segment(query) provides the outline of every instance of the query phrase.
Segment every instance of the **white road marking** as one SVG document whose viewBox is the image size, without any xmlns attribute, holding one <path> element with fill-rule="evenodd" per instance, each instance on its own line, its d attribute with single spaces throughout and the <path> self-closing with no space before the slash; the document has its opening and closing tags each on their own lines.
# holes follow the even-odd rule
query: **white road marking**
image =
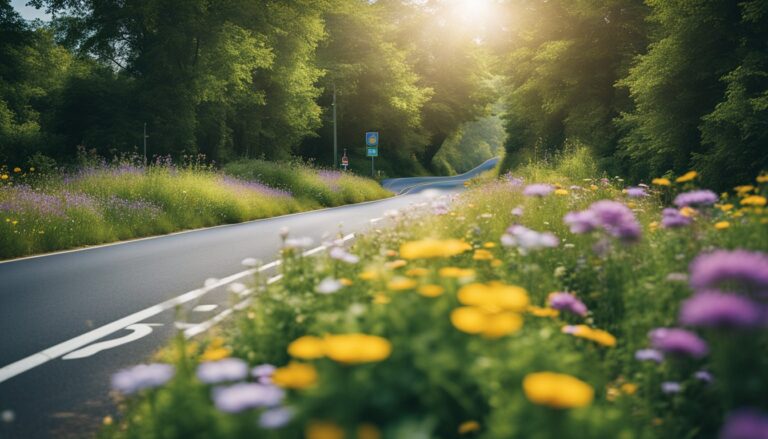
<svg viewBox="0 0 768 439">
<path fill-rule="evenodd" d="M 219 306 L 215 304 L 204 304 L 202 305 L 198 305 L 194 307 L 192 311 L 195 312 L 209 312 L 214 310 Z"/>
<path fill-rule="evenodd" d="M 380 217 L 372 219 L 370 221 L 371 224 L 374 224 L 384 219 L 382 218 L 384 217 Z"/>
<path fill-rule="evenodd" d="M 0 383 L 49 361 L 60 357 L 90 344 L 113 333 L 157 315 L 165 311 L 199 298 L 216 288 L 223 286 L 248 276 L 279 266 L 282 261 L 276 260 L 257 269 L 245 270 L 219 280 L 204 287 L 188 292 L 112 322 L 36 353 L 0 368 Z M 326 248 L 321 246 L 303 253 L 307 255 L 313 254 Z M 354 234 L 348 234 L 341 240 L 346 241 L 354 238 Z"/>
<path fill-rule="evenodd" d="M 118 338 L 92 344 L 84 348 L 71 352 L 61 358 L 64 360 L 79 359 L 89 357 L 104 350 L 113 348 L 139 339 L 151 334 L 153 330 L 152 326 L 162 326 L 162 324 L 142 324 L 144 323 L 130 325 L 123 329 L 134 331 L 132 333 Z"/>
</svg>

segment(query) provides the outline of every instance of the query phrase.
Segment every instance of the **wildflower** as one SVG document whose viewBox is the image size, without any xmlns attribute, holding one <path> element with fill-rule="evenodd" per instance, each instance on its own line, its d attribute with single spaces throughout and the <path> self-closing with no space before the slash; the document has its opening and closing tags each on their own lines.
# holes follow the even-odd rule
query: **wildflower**
<svg viewBox="0 0 768 439">
<path fill-rule="evenodd" d="M 520 206 L 519 206 L 512 209 L 511 214 L 516 217 L 522 217 L 524 212 L 523 208 Z"/>
<path fill-rule="evenodd" d="M 562 332 L 568 334 L 595 342 L 601 345 L 609 347 L 614 347 L 616 344 L 616 340 L 614 336 L 607 332 L 602 330 L 591 328 L 585 325 L 568 325 L 562 328 Z"/>
<path fill-rule="evenodd" d="M 721 221 L 714 224 L 714 228 L 718 230 L 724 230 L 729 228 L 730 226 L 730 222 L 726 221 Z"/>
<path fill-rule="evenodd" d="M 466 306 L 454 309 L 450 315 L 450 319 L 453 325 L 461 331 L 471 334 L 481 334 L 488 338 L 498 338 L 518 331 L 523 326 L 523 321 L 521 316 L 512 312 L 491 312 L 486 309 L 472 306 Z"/>
<path fill-rule="evenodd" d="M 438 272 L 438 276 L 445 278 L 455 278 L 462 279 L 471 278 L 475 276 L 475 271 L 472 269 L 467 269 L 456 267 L 442 267 Z"/>
<path fill-rule="evenodd" d="M 737 193 L 739 196 L 743 196 L 750 192 L 754 190 L 756 188 L 752 185 L 739 185 L 741 186 L 736 186 L 734 189 Z"/>
<path fill-rule="evenodd" d="M 216 338 L 208 345 L 203 353 L 202 352 L 201 359 L 203 361 L 217 361 L 229 357 L 231 354 L 231 349 L 223 346 L 224 340 L 220 338 Z"/>
<path fill-rule="evenodd" d="M 464 305 L 480 307 L 493 311 L 500 310 L 520 312 L 526 310 L 529 303 L 528 293 L 524 288 L 516 286 L 508 285 L 496 282 L 486 284 L 474 283 L 463 286 L 457 293 L 458 301 Z"/>
<path fill-rule="evenodd" d="M 347 278 L 342 278 L 338 279 L 339 283 L 343 286 L 349 286 L 353 285 L 353 281 Z"/>
<path fill-rule="evenodd" d="M 662 227 L 667 228 L 676 228 L 683 227 L 687 226 L 691 224 L 692 220 L 689 216 L 685 216 L 681 214 L 677 209 L 671 208 L 665 208 L 662 212 L 662 218 L 661 223 Z"/>
<path fill-rule="evenodd" d="M 588 406 L 594 400 L 594 389 L 588 384 L 572 376 L 550 372 L 539 372 L 526 375 L 523 381 L 523 389 L 526 396 L 533 403 L 559 409 L 574 408 L 578 408 Z"/>
<path fill-rule="evenodd" d="M 747 328 L 760 326 L 762 318 L 762 312 L 759 304 L 746 297 L 714 291 L 703 291 L 698 293 L 682 303 L 679 319 L 680 324 L 684 325 L 706 327 L 732 327 Z"/>
<path fill-rule="evenodd" d="M 665 178 L 655 178 L 650 182 L 654 185 L 661 186 L 671 186 L 671 182 L 669 179 Z"/>
<path fill-rule="evenodd" d="M 767 201 L 766 197 L 757 195 L 752 195 L 741 199 L 740 204 L 744 206 L 762 207 L 766 205 Z"/>
<path fill-rule="evenodd" d="M 259 426 L 266 429 L 275 429 L 280 428 L 288 424 L 293 419 L 294 411 L 289 408 L 283 407 L 268 409 L 262 413 L 259 418 Z"/>
<path fill-rule="evenodd" d="M 21 173 L 22 171 L 23 170 L 19 167 L 14 167 L 13 172 L 16 173 Z"/>
<path fill-rule="evenodd" d="M 467 434 L 476 431 L 480 430 L 481 426 L 477 421 L 471 420 L 473 421 L 466 421 L 460 424 L 457 431 L 461 435 Z"/>
<path fill-rule="evenodd" d="M 745 408 L 729 413 L 720 432 L 720 439 L 768 439 L 768 414 L 749 408 Z"/>
<path fill-rule="evenodd" d="M 704 370 L 700 370 L 694 373 L 694 378 L 707 384 L 714 382 L 714 378 L 710 372 Z"/>
<path fill-rule="evenodd" d="M 338 247 L 332 247 L 329 251 L 329 256 L 333 259 L 341 261 L 347 263 L 351 264 L 355 264 L 359 262 L 359 257 L 348 252 L 344 248 L 336 246 Z"/>
<path fill-rule="evenodd" d="M 431 239 L 423 239 L 425 240 L 407 242 L 402 245 L 400 249 L 400 254 L 402 258 L 407 259 L 432 258 L 441 258 L 455 256 L 471 249 L 471 246 L 462 240 L 454 239 L 443 240 Z"/>
<path fill-rule="evenodd" d="M 681 384 L 677 382 L 668 381 L 666 382 L 662 382 L 661 385 L 662 392 L 666 394 L 672 394 L 679 393 L 682 389 L 682 388 Z"/>
<path fill-rule="evenodd" d="M 556 189 L 554 192 L 555 195 L 562 196 L 566 196 L 569 194 L 568 190 L 560 188 L 561 189 Z"/>
<path fill-rule="evenodd" d="M 445 289 L 441 286 L 432 284 L 427 284 L 429 285 L 424 285 L 418 288 L 418 293 L 423 296 L 432 298 L 437 297 L 443 294 Z"/>
<path fill-rule="evenodd" d="M 384 338 L 378 336 L 355 333 L 343 334 L 326 336 L 324 340 L 325 352 L 328 358 L 341 363 L 351 364 L 375 362 L 384 360 L 390 356 L 392 348 L 391 343 Z"/>
<path fill-rule="evenodd" d="M 682 183 L 689 182 L 695 179 L 698 175 L 699 174 L 695 171 L 690 171 L 674 180 L 678 183 Z"/>
<path fill-rule="evenodd" d="M 640 187 L 631 187 L 626 189 L 626 193 L 628 197 L 633 198 L 640 198 L 644 197 L 648 195 L 644 188 Z"/>
<path fill-rule="evenodd" d="M 31 172 L 35 172 L 36 168 L 34 167 L 30 167 L 29 170 Z"/>
<path fill-rule="evenodd" d="M 716 204 L 715 207 L 716 207 L 722 211 L 725 212 L 727 212 L 733 209 L 735 205 L 728 203 L 725 204 Z"/>
<path fill-rule="evenodd" d="M 305 432 L 305 439 L 344 439 L 345 433 L 341 427 L 334 423 L 330 422 L 311 422 L 308 426 Z"/>
<path fill-rule="evenodd" d="M 403 291 L 412 289 L 416 287 L 417 283 L 415 280 L 409 278 L 403 277 L 396 277 L 387 283 L 387 288 L 392 291 Z"/>
<path fill-rule="evenodd" d="M 690 284 L 694 289 L 703 290 L 719 288 L 722 284 L 726 284 L 732 287 L 741 287 L 749 291 L 768 292 L 768 255 L 761 252 L 752 252 L 744 250 L 717 250 L 712 252 L 701 254 L 695 258 L 689 267 L 690 275 Z"/>
<path fill-rule="evenodd" d="M 591 232 L 599 226 L 598 220 L 595 214 L 589 210 L 578 212 L 570 212 L 566 214 L 563 220 L 565 224 L 569 226 L 571 233 L 580 234 Z"/>
<path fill-rule="evenodd" d="M 687 206 L 704 206 L 716 204 L 718 198 L 717 194 L 709 190 L 696 190 L 693 191 L 682 193 L 676 196 L 674 200 L 674 205 L 680 208 Z"/>
<path fill-rule="evenodd" d="M 272 376 L 272 382 L 276 385 L 285 388 L 300 389 L 304 389 L 315 385 L 317 381 L 317 373 L 315 369 L 312 365 L 292 362 L 286 366 L 275 370 Z"/>
<path fill-rule="evenodd" d="M 659 328 L 652 330 L 649 334 L 652 347 L 664 353 L 686 355 L 695 358 L 701 358 L 708 354 L 709 350 L 708 345 L 699 337 L 694 333 L 686 330 L 675 328 Z"/>
<path fill-rule="evenodd" d="M 379 278 L 379 274 L 376 272 L 371 270 L 367 270 L 360 273 L 359 276 L 360 279 L 368 281 L 375 280 Z"/>
<path fill-rule="evenodd" d="M 411 268 L 405 272 L 406 275 L 410 277 L 421 277 L 425 276 L 429 274 L 429 270 L 425 268 Z"/>
<path fill-rule="evenodd" d="M 208 384 L 212 384 L 227 381 L 235 381 L 244 379 L 248 374 L 248 367 L 246 362 L 237 358 L 226 358 L 221 360 L 201 363 L 197 369 L 196 375 L 201 382 Z"/>
<path fill-rule="evenodd" d="M 332 278 L 325 278 L 319 283 L 315 289 L 315 291 L 321 294 L 331 294 L 336 292 L 341 289 L 343 285 L 339 281 Z"/>
<path fill-rule="evenodd" d="M 497 268 L 502 266 L 503 265 L 503 261 L 497 258 L 494 258 L 491 262 L 491 267 L 493 268 Z"/>
<path fill-rule="evenodd" d="M 320 358 L 324 356 L 324 341 L 320 338 L 312 336 L 302 336 L 289 344 L 287 348 L 288 353 L 293 357 L 308 360 Z"/>
<path fill-rule="evenodd" d="M 610 235 L 624 241 L 634 241 L 639 239 L 641 231 L 640 226 L 631 210 L 623 204 L 615 201 L 607 200 L 603 200 L 593 203 L 588 210 L 590 214 L 582 213 L 578 215 L 566 216 L 572 226 L 572 230 L 576 227 L 577 233 L 583 229 L 583 233 L 599 226 Z"/>
<path fill-rule="evenodd" d="M 638 387 L 636 384 L 632 383 L 625 383 L 621 385 L 621 388 L 622 392 L 628 395 L 632 395 L 636 393 Z"/>
<path fill-rule="evenodd" d="M 636 360 L 641 361 L 653 361 L 659 364 L 663 362 L 664 358 L 664 354 L 660 351 L 653 349 L 642 349 L 635 352 L 634 356 Z"/>
<path fill-rule="evenodd" d="M 166 364 L 155 363 L 153 364 L 143 364 L 119 371 L 112 376 L 111 383 L 112 388 L 119 391 L 124 394 L 129 395 L 142 390 L 158 387 L 166 383 L 173 377 L 175 370 L 173 366 Z"/>
<path fill-rule="evenodd" d="M 559 242 L 558 238 L 553 234 L 548 232 L 540 233 L 520 225 L 513 225 L 507 229 L 507 233 L 501 236 L 501 243 L 506 247 L 519 247 L 522 251 L 533 250 L 544 248 L 553 248 L 558 246 Z"/>
<path fill-rule="evenodd" d="M 0 179 L 4 180 L 8 180 L 9 179 L 9 175 L 5 174 L 1 174 L 3 175 L 0 175 Z"/>
<path fill-rule="evenodd" d="M 112 417 L 108 415 L 102 419 L 102 424 L 106 426 L 108 426 L 112 425 L 114 421 Z"/>
<path fill-rule="evenodd" d="M 314 244 L 314 240 L 309 237 L 304 237 L 300 238 L 289 238 L 284 241 L 284 247 L 288 249 L 305 249 L 310 247 Z"/>
<path fill-rule="evenodd" d="M 373 299 L 373 303 L 382 305 L 387 304 L 391 302 L 391 297 L 383 293 L 378 293 L 374 295 Z"/>
<path fill-rule="evenodd" d="M 586 316 L 588 310 L 585 304 L 574 295 L 575 294 L 564 292 L 554 292 L 549 294 L 548 299 L 548 305 L 552 308 L 557 310 L 566 311 L 584 317 Z"/>
<path fill-rule="evenodd" d="M 392 270 L 404 267 L 407 263 L 405 260 L 399 259 L 394 261 L 388 262 L 385 267 L 391 270 Z"/>
<path fill-rule="evenodd" d="M 762 174 L 757 177 L 756 180 L 759 183 L 768 183 L 768 174 Z"/>
<path fill-rule="evenodd" d="M 473 260 L 490 260 L 495 259 L 493 255 L 490 251 L 482 249 L 477 249 L 474 254 L 473 256 Z"/>
<path fill-rule="evenodd" d="M 527 306 L 527 312 L 537 317 L 555 317 L 559 316 L 559 311 L 553 308 L 533 306 Z"/>
<path fill-rule="evenodd" d="M 281 403 L 285 396 L 285 392 L 281 389 L 275 386 L 252 383 L 239 383 L 225 387 L 217 387 L 213 389 L 212 397 L 215 407 L 220 411 L 226 413 L 239 413 L 248 409 L 266 407 L 272 407 Z"/>
<path fill-rule="evenodd" d="M 546 184 L 532 184 L 527 186 L 523 191 L 523 195 L 530 196 L 542 197 L 546 196 L 550 194 L 555 190 L 553 186 Z"/>
<path fill-rule="evenodd" d="M 270 378 L 276 370 L 276 366 L 269 364 L 262 364 L 258 365 L 251 369 L 250 374 L 254 377 L 258 379 Z"/>
</svg>

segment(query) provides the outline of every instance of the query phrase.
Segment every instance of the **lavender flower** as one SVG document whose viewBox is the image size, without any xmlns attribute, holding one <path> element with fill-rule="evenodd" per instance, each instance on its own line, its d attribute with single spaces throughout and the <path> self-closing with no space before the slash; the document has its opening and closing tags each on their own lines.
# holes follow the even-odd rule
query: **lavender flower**
<svg viewBox="0 0 768 439">
<path fill-rule="evenodd" d="M 677 382 L 668 381 L 666 382 L 662 382 L 661 387 L 663 393 L 668 394 L 672 394 L 679 393 L 682 389 L 682 388 L 681 384 Z"/>
<path fill-rule="evenodd" d="M 633 213 L 628 207 L 621 203 L 609 200 L 602 200 L 594 203 L 590 206 L 589 210 L 593 212 L 601 226 L 610 235 L 625 241 L 634 241 L 640 238 L 641 230 L 640 225 L 637 221 Z"/>
<path fill-rule="evenodd" d="M 709 350 L 708 346 L 705 341 L 692 332 L 686 330 L 675 328 L 659 328 L 652 330 L 649 334 L 652 347 L 664 353 L 673 354 L 687 355 L 695 358 L 701 358 L 708 354 Z"/>
<path fill-rule="evenodd" d="M 747 328 L 759 326 L 763 316 L 759 305 L 747 297 L 713 291 L 702 291 L 683 302 L 679 317 L 680 324 L 693 326 L 710 327 L 720 327 Z"/>
<path fill-rule="evenodd" d="M 226 358 L 218 361 L 206 362 L 199 365 L 197 371 L 197 376 L 200 381 L 207 384 L 212 384 L 227 381 L 235 381 L 243 379 L 248 375 L 248 367 L 245 361 L 237 358 Z"/>
<path fill-rule="evenodd" d="M 641 361 L 653 361 L 659 364 L 663 362 L 664 358 L 664 354 L 660 351 L 653 349 L 643 349 L 636 351 L 634 356 L 636 360 Z"/>
<path fill-rule="evenodd" d="M 677 196 L 674 201 L 675 206 L 679 207 L 690 206 L 702 206 L 711 205 L 717 202 L 718 198 L 717 194 L 709 190 L 696 190 L 693 191 L 682 193 Z"/>
<path fill-rule="evenodd" d="M 626 193 L 628 197 L 633 198 L 640 198 L 644 197 L 648 195 L 643 187 L 631 187 L 626 189 Z"/>
<path fill-rule="evenodd" d="M 761 252 L 752 252 L 744 250 L 717 250 L 710 253 L 701 254 L 695 258 L 689 267 L 690 275 L 690 285 L 696 290 L 709 289 L 717 289 L 724 285 L 741 288 L 751 292 L 768 293 L 768 255 Z"/>
<path fill-rule="evenodd" d="M 332 278 L 325 278 L 318 284 L 315 290 L 321 294 L 331 294 L 336 292 L 341 289 L 343 285 L 337 280 Z"/>
<path fill-rule="evenodd" d="M 662 212 L 662 218 L 661 223 L 662 227 L 667 228 L 675 228 L 684 227 L 690 225 L 692 221 L 692 218 L 681 214 L 677 209 L 671 208 L 665 208 Z"/>
<path fill-rule="evenodd" d="M 565 311 L 584 317 L 586 316 L 588 310 L 585 304 L 573 294 L 565 292 L 556 292 L 550 294 L 548 298 L 549 306 L 554 309 Z"/>
<path fill-rule="evenodd" d="M 511 212 L 512 215 L 516 217 L 522 217 L 524 213 L 523 207 L 522 206 L 518 206 L 514 208 L 513 208 Z"/>
<path fill-rule="evenodd" d="M 586 211 L 576 212 L 570 212 L 564 216 L 564 223 L 570 227 L 571 233 L 578 234 L 588 233 L 596 229 L 599 225 L 598 219 L 593 211 L 587 210 Z"/>
<path fill-rule="evenodd" d="M 549 232 L 540 233 L 520 225 L 513 225 L 507 229 L 507 233 L 501 236 L 501 244 L 507 247 L 518 247 L 522 252 L 544 248 L 553 248 L 558 246 L 559 242 L 558 238 L 553 234 Z"/>
<path fill-rule="evenodd" d="M 124 394 L 129 395 L 145 389 L 155 388 L 164 384 L 173 377 L 175 370 L 173 366 L 166 364 L 155 363 L 153 364 L 143 364 L 119 371 L 112 376 L 111 383 L 112 388 L 119 391 Z"/>
<path fill-rule="evenodd" d="M 720 432 L 720 439 L 768 439 L 768 414 L 749 408 L 731 412 L 727 417 L 724 425 Z"/>
<path fill-rule="evenodd" d="M 359 257 L 348 252 L 344 248 L 336 246 L 330 249 L 329 252 L 329 256 L 333 259 L 342 261 L 351 264 L 355 264 L 359 262 Z"/>
<path fill-rule="evenodd" d="M 251 383 L 239 383 L 231 386 L 214 388 L 212 396 L 214 404 L 218 410 L 227 413 L 238 413 L 251 408 L 272 407 L 281 403 L 286 393 L 281 389 L 275 386 Z"/>
<path fill-rule="evenodd" d="M 264 384 L 271 384 L 272 382 L 271 378 L 276 368 L 274 365 L 268 364 L 263 364 L 254 367 L 251 371 L 251 375 L 257 379 L 259 383 Z"/>
<path fill-rule="evenodd" d="M 221 176 L 219 179 L 220 183 L 230 189 L 243 194 L 257 194 L 272 197 L 286 198 L 292 195 L 290 191 L 270 187 L 262 183 L 255 181 L 247 181 L 228 176 Z"/>
<path fill-rule="evenodd" d="M 546 184 L 532 184 L 525 187 L 523 194 L 527 196 L 533 196 L 542 197 L 546 196 L 550 194 L 554 191 L 554 187 L 550 185 Z"/>
<path fill-rule="evenodd" d="M 270 409 L 265 411 L 260 415 L 259 424 L 262 428 L 269 429 L 275 429 L 280 428 L 288 424 L 292 419 L 295 413 L 290 408 L 280 407 L 278 408 Z"/>
<path fill-rule="evenodd" d="M 694 378 L 707 384 L 713 383 L 714 379 L 714 378 L 710 372 L 704 370 L 700 370 L 696 372 L 695 371 Z"/>
</svg>

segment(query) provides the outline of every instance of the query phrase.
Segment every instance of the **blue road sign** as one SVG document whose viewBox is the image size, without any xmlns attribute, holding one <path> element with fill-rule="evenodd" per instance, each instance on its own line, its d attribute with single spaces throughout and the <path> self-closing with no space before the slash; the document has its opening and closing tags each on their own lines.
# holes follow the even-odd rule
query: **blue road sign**
<svg viewBox="0 0 768 439">
<path fill-rule="evenodd" d="M 368 147 L 367 150 L 367 157 L 378 157 L 378 147 Z"/>
<path fill-rule="evenodd" d="M 369 147 L 378 147 L 379 143 L 379 133 L 377 132 L 367 132 L 366 135 L 366 146 Z"/>
</svg>

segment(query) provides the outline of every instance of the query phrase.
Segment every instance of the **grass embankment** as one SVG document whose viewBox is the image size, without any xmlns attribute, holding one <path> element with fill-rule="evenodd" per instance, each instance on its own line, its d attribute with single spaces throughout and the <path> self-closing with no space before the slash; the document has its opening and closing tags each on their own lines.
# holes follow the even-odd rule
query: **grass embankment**
<svg viewBox="0 0 768 439">
<path fill-rule="evenodd" d="M 0 258 L 8 258 L 87 245 L 168 233 L 176 231 L 239 222 L 355 202 L 378 199 L 391 195 L 375 182 L 368 179 L 294 163 L 273 163 L 257 160 L 237 162 L 221 172 L 208 167 L 178 167 L 168 164 L 143 167 L 124 163 L 86 166 L 78 171 L 40 176 L 27 170 L 11 169 L 0 172 L 5 178 L 0 183 Z"/>
<path fill-rule="evenodd" d="M 730 433 L 741 422 L 765 429 L 768 386 L 765 319 L 768 255 L 768 218 L 764 208 L 767 177 L 724 198 L 708 192 L 685 193 L 705 184 L 689 173 L 677 182 L 660 179 L 650 188 L 625 188 L 620 180 L 596 178 L 596 167 L 582 150 L 548 165 L 528 165 L 499 179 L 477 185 L 455 199 L 436 199 L 421 209 L 390 216 L 388 225 L 357 240 L 351 249 L 333 249 L 325 257 L 301 258 L 298 249 L 284 249 L 283 280 L 267 288 L 216 337 L 202 342 L 177 342 L 156 359 L 165 363 L 120 372 L 112 385 L 127 395 L 124 418 L 107 421 L 104 438 L 224 438 L 245 437 L 330 439 L 482 437 L 503 439 L 666 438 L 716 438 L 744 438 Z M 750 249 L 747 253 L 711 253 L 717 249 Z M 674 201 L 678 206 L 661 212 Z"/>
</svg>

